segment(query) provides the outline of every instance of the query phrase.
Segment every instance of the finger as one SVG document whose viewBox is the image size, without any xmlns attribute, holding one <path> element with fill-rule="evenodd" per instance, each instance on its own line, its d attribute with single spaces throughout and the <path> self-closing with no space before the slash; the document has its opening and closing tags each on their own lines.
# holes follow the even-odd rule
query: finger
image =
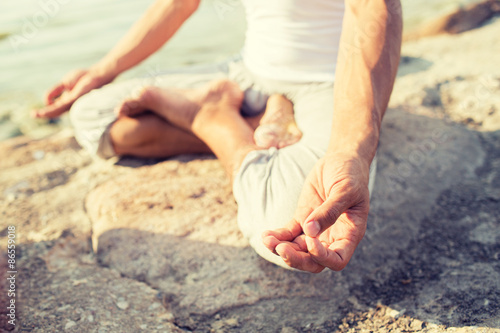
<svg viewBox="0 0 500 333">
<path fill-rule="evenodd" d="M 278 240 L 275 236 L 266 232 L 265 231 L 262 235 L 262 241 L 265 246 L 272 252 L 275 254 L 277 254 L 275 250 L 276 246 L 282 242 L 283 241 Z"/>
<path fill-rule="evenodd" d="M 277 254 L 275 248 L 281 243 L 288 243 L 298 251 L 307 252 L 307 246 L 305 242 L 305 234 L 300 234 L 296 236 L 287 230 L 282 233 L 282 237 L 286 233 L 286 237 L 277 238 L 281 231 L 282 230 L 276 231 L 271 231 L 269 230 L 262 233 L 262 239 L 263 243 L 269 250 L 275 254 Z"/>
<path fill-rule="evenodd" d="M 282 241 L 292 241 L 297 237 L 302 234 L 302 229 L 300 224 L 296 219 L 292 219 L 282 228 L 280 228 L 272 230 L 266 230 L 262 235 L 263 237 L 269 235 L 271 235 Z"/>
<path fill-rule="evenodd" d="M 63 93 L 65 89 L 66 89 L 64 84 L 62 83 L 59 84 L 51 88 L 45 96 L 45 101 L 46 105 L 51 105 L 56 99 L 58 97 Z"/>
<path fill-rule="evenodd" d="M 305 239 L 307 237 L 303 234 L 300 235 L 294 239 L 293 243 L 298 245 L 298 249 L 299 251 L 308 252 L 307 247 L 307 246 Z"/>
<path fill-rule="evenodd" d="M 306 218 L 302 227 L 306 235 L 310 237 L 315 237 L 323 231 L 335 223 L 342 213 L 355 204 L 348 193 L 348 195 L 342 194 L 334 194 L 318 207 Z"/>
<path fill-rule="evenodd" d="M 311 255 L 305 252 L 301 251 L 297 251 L 291 244 L 287 243 L 280 243 L 276 248 L 277 253 L 283 260 L 290 267 L 309 272 L 313 273 L 317 273 L 321 272 L 325 267 L 316 262 L 312 259 Z"/>
<path fill-rule="evenodd" d="M 55 118 L 59 116 L 65 112 L 68 111 L 74 101 L 71 100 L 67 101 L 59 101 L 58 99 L 58 101 L 50 105 L 38 110 L 34 110 L 32 113 L 32 117 L 37 118 Z"/>
<path fill-rule="evenodd" d="M 276 254 L 275 248 L 279 243 L 284 242 L 291 242 L 295 240 L 301 233 L 302 235 L 302 230 L 299 223 L 295 220 L 291 220 L 285 227 L 273 230 L 267 230 L 263 232 L 261 236 L 264 244 L 270 251 Z"/>
<path fill-rule="evenodd" d="M 275 238 L 280 241 L 287 241 L 291 242 L 292 241 L 298 236 L 301 234 L 301 230 L 299 225 L 299 228 L 295 228 L 291 229 L 287 228 L 283 228 L 272 230 L 267 230 L 262 233 L 262 238 L 266 237 L 271 236 Z"/>
<path fill-rule="evenodd" d="M 323 266 L 335 271 L 339 271 L 345 268 L 352 256 L 357 245 L 357 243 L 346 239 L 336 241 L 329 246 L 323 242 L 321 242 L 318 238 L 306 237 L 306 242 L 309 253 L 311 256 L 313 261 Z"/>
</svg>

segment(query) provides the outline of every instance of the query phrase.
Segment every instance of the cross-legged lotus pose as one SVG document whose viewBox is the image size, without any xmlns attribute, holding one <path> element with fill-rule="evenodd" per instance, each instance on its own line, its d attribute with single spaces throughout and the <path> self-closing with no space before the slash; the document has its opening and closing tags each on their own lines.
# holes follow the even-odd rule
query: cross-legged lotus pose
<svg viewBox="0 0 500 333">
<path fill-rule="evenodd" d="M 238 205 L 238 224 L 243 234 L 261 257 L 282 266 L 318 273 L 325 268 L 340 270 L 346 266 L 365 232 L 369 207 L 369 195 L 373 186 L 380 126 L 392 90 L 400 55 L 402 23 L 400 0 L 243 0 L 247 15 L 246 41 L 242 53 L 220 64 L 192 68 L 147 78 L 109 84 L 116 76 L 140 62 L 160 48 L 198 7 L 200 0 L 157 0 L 121 41 L 100 61 L 89 69 L 72 73 L 47 93 L 47 106 L 34 112 L 35 117 L 56 117 L 68 110 L 79 143 L 94 154 L 104 158 L 118 155 L 153 156 L 172 156 L 177 154 L 212 151 L 222 162 L 233 182 L 233 192 Z"/>
</svg>

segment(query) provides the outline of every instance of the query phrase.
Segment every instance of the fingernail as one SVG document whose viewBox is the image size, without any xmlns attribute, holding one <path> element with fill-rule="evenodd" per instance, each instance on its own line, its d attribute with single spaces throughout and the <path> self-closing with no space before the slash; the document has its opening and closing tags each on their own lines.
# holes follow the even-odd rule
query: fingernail
<svg viewBox="0 0 500 333">
<path fill-rule="evenodd" d="M 305 227 L 306 227 L 304 231 L 305 232 L 307 236 L 314 237 L 316 237 L 319 233 L 321 228 L 319 223 L 316 221 L 311 221 L 307 223 Z"/>
<path fill-rule="evenodd" d="M 282 251 L 282 248 L 280 252 L 280 249 L 278 249 L 278 246 L 275 250 L 277 255 L 279 255 L 282 259 L 286 261 L 288 260 L 288 255 L 287 257 L 286 251 Z"/>
<path fill-rule="evenodd" d="M 283 252 L 281 253 L 277 252 L 277 253 L 284 261 L 288 261 L 288 257 L 286 253 L 287 252 Z"/>
</svg>

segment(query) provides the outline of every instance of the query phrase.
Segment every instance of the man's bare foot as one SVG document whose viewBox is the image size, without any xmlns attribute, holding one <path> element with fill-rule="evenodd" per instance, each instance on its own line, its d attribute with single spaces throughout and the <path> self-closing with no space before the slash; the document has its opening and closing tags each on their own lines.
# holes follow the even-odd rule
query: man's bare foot
<svg viewBox="0 0 500 333">
<path fill-rule="evenodd" d="M 147 111 L 150 111 L 170 122 L 173 121 L 169 118 L 175 117 L 174 113 L 180 113 L 183 117 L 185 113 L 190 114 L 199 108 L 202 102 L 204 95 L 202 90 L 187 90 L 169 89 L 152 86 L 148 86 L 139 88 L 114 109 L 118 117 L 126 116 L 131 117 L 138 115 Z"/>
<path fill-rule="evenodd" d="M 211 113 L 210 104 L 214 105 L 221 103 L 230 106 L 227 110 L 238 111 L 244 95 L 236 84 L 227 80 L 214 81 L 199 89 L 190 90 L 168 89 L 151 86 L 138 89 L 132 96 L 121 103 L 115 110 L 118 116 L 134 116 L 149 110 L 155 113 L 169 122 L 192 133 L 192 126 L 196 117 L 202 119 Z M 282 95 L 275 94 L 269 97 L 266 109 L 253 136 L 256 145 L 260 148 L 268 148 L 273 147 L 282 148 L 295 143 L 301 139 L 302 135 L 295 122 L 292 103 Z M 203 106 L 207 106 L 202 114 L 197 117 L 200 110 Z"/>
<path fill-rule="evenodd" d="M 192 125 L 201 108 L 205 106 L 215 105 L 221 103 L 229 106 L 233 109 L 238 110 L 242 102 L 243 94 L 236 84 L 227 80 L 218 80 L 209 83 L 205 87 L 198 89 L 186 90 L 161 88 L 153 86 L 143 87 L 139 89 L 129 98 L 125 100 L 115 109 L 115 113 L 119 116 L 134 116 L 147 111 L 153 112 L 173 124 L 188 131 L 192 131 Z"/>
<path fill-rule="evenodd" d="M 200 139 L 212 150 L 222 163 L 232 180 L 241 162 L 248 152 L 257 148 L 253 142 L 253 131 L 246 121 L 241 116 L 240 109 L 244 94 L 237 84 L 228 80 L 211 81 L 206 87 L 198 90 L 182 91 L 154 88 L 146 88 L 138 99 L 132 101 L 142 105 L 139 109 L 147 108 L 153 111 L 175 126 L 193 133 Z"/>
<path fill-rule="evenodd" d="M 269 97 L 264 115 L 261 119 L 259 125 L 256 129 L 254 135 L 254 140 L 257 146 L 264 148 L 268 148 L 272 147 L 281 148 L 291 145 L 299 141 L 302 136 L 302 132 L 298 128 L 294 118 L 293 109 L 293 105 L 288 99 L 281 95 L 276 94 Z"/>
</svg>

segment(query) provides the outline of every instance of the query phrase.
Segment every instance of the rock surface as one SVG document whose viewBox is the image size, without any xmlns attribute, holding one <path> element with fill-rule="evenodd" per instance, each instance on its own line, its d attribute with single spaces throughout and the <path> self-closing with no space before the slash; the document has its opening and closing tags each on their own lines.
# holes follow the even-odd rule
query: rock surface
<svg viewBox="0 0 500 333">
<path fill-rule="evenodd" d="M 0 328 L 10 331 L 15 328 L 6 323 L 7 286 L 5 282 L 6 252 L 8 226 L 15 225 L 17 240 L 17 331 L 46 332 L 335 332 L 499 332 L 500 326 L 500 69 L 497 56 L 500 52 L 500 21 L 496 20 L 479 29 L 454 36 L 444 36 L 408 43 L 403 46 L 403 59 L 391 104 L 384 120 L 379 152 L 379 167 L 366 235 L 349 266 L 342 273 L 326 272 L 316 275 L 292 272 L 277 267 L 261 259 L 249 248 L 236 227 L 236 207 L 229 184 L 219 163 L 210 156 L 184 156 L 166 161 L 123 159 L 117 163 L 92 160 L 76 143 L 68 131 L 37 141 L 22 137 L 0 143 L 0 267 Z"/>
</svg>

